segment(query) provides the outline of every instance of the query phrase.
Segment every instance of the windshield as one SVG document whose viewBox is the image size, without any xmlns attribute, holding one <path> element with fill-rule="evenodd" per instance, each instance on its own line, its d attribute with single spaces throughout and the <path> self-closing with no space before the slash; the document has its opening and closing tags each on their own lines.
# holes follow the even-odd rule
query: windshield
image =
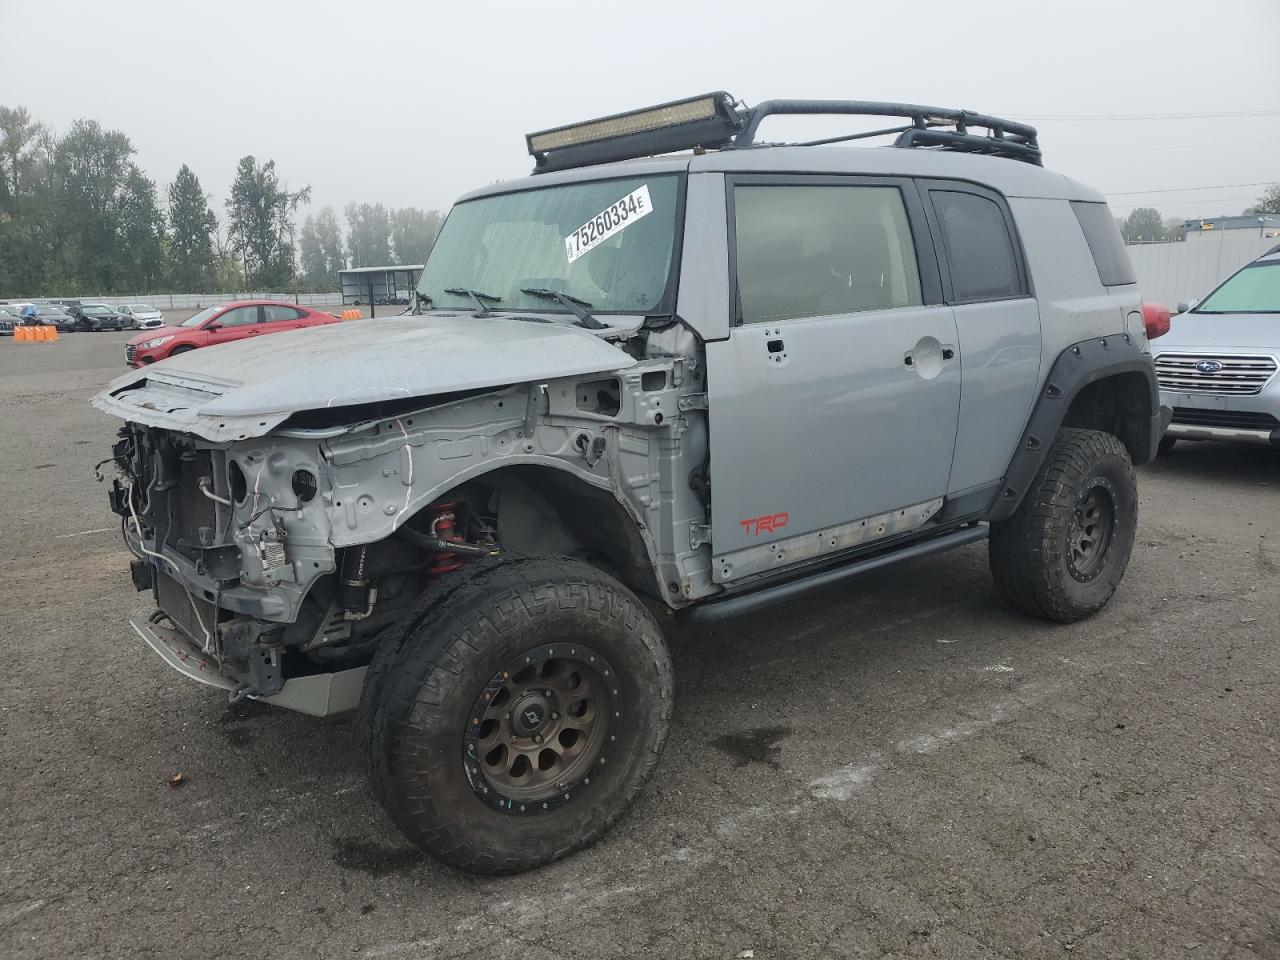
<svg viewBox="0 0 1280 960">
<path fill-rule="evenodd" d="M 671 175 L 569 184 L 481 198 L 457 204 L 448 217 L 426 263 L 418 289 L 433 307 L 475 308 L 471 291 L 484 296 L 485 305 L 495 312 L 514 309 L 561 313 L 571 311 L 553 299 L 523 292 L 527 289 L 554 289 L 591 306 L 592 312 L 647 313 L 660 306 L 667 288 L 674 249 L 678 177 Z"/>
<path fill-rule="evenodd" d="M 1196 307 L 1194 313 L 1201 314 L 1244 313 L 1280 313 L 1280 260 L 1250 264 L 1229 278 Z"/>
<path fill-rule="evenodd" d="M 153 306 L 142 304 L 130 304 L 129 309 L 136 313 L 155 313 L 159 312 Z"/>
<path fill-rule="evenodd" d="M 181 323 L 180 326 L 190 328 L 199 326 L 219 313 L 224 308 L 215 306 L 204 309 L 194 315 Z"/>
</svg>

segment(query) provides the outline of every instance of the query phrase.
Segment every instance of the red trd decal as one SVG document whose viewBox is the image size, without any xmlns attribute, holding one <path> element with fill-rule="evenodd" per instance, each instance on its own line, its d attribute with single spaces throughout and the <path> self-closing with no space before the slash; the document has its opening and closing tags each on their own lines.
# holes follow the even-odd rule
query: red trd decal
<svg viewBox="0 0 1280 960">
<path fill-rule="evenodd" d="M 789 519 L 789 513 L 783 512 L 739 521 L 744 530 L 757 536 L 766 532 L 775 532 L 785 527 Z"/>
</svg>

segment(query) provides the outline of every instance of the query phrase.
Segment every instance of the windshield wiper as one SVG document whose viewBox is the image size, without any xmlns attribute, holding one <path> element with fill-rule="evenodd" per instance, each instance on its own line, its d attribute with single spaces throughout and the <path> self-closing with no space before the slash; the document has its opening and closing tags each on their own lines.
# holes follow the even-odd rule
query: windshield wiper
<svg viewBox="0 0 1280 960">
<path fill-rule="evenodd" d="M 604 329 L 605 325 L 598 320 L 585 309 L 593 305 L 588 301 L 550 288 L 538 287 L 520 288 L 523 293 L 543 299 L 555 300 L 571 311 L 584 327 L 595 330 Z"/>
<path fill-rule="evenodd" d="M 485 302 L 487 300 L 496 303 L 502 302 L 502 298 L 469 288 L 456 287 L 444 289 L 444 293 L 471 297 L 478 309 L 477 317 L 485 317 L 490 316 L 490 312 Z"/>
</svg>

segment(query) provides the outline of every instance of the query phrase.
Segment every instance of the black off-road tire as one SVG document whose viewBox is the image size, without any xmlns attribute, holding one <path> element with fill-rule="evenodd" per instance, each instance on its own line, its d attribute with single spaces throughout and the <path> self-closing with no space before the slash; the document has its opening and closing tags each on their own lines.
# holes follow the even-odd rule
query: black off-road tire
<svg viewBox="0 0 1280 960">
<path fill-rule="evenodd" d="M 1119 438 L 1095 429 L 1062 428 L 1021 504 L 1009 519 L 992 524 L 988 555 L 997 590 L 1012 605 L 1025 614 L 1059 622 L 1074 622 L 1094 614 L 1110 600 L 1126 570 L 1135 538 L 1137 517 L 1137 487 L 1130 456 Z M 1082 537 L 1080 506 L 1092 495 L 1095 503 L 1109 500 L 1111 525 L 1104 544 L 1093 553 L 1090 563 L 1077 569 L 1072 539 Z"/>
<path fill-rule="evenodd" d="M 1174 448 L 1178 441 L 1177 437 L 1166 435 L 1160 439 L 1158 446 L 1158 455 L 1162 455 L 1167 453 Z"/>
<path fill-rule="evenodd" d="M 374 775 L 374 732 L 382 722 L 380 714 L 385 703 L 383 693 L 386 681 L 407 642 L 417 634 L 420 624 L 445 600 L 457 591 L 505 561 L 479 557 L 467 563 L 460 569 L 441 578 L 424 592 L 407 615 L 391 630 L 377 649 L 365 674 L 354 724 L 354 739 L 357 752 L 365 760 L 370 786 L 379 801 L 384 801 L 381 778 Z"/>
<path fill-rule="evenodd" d="M 507 558 L 469 565 L 426 595 L 400 635 L 381 649 L 366 677 L 356 735 L 365 747 L 372 787 L 393 820 L 412 842 L 447 864 L 479 874 L 515 873 L 554 861 L 595 841 L 628 808 L 655 769 L 669 729 L 673 695 L 671 666 L 658 624 L 638 598 L 622 584 L 585 563 L 565 558 Z M 591 758 L 585 775 L 566 775 L 565 793 L 534 799 L 510 799 L 475 755 L 471 734 L 496 683 L 531 657 L 548 665 L 547 651 L 557 658 L 573 653 L 586 666 L 588 654 L 603 674 L 591 682 L 605 683 L 599 753 L 579 752 Z M 534 679 L 534 688 L 552 682 Z"/>
</svg>

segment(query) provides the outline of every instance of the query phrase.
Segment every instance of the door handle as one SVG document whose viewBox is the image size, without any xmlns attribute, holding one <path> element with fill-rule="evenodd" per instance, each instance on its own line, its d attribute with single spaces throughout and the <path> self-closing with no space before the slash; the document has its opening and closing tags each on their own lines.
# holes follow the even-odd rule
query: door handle
<svg viewBox="0 0 1280 960">
<path fill-rule="evenodd" d="M 780 339 L 771 339 L 765 342 L 769 353 L 773 354 L 782 353 L 785 349 L 784 341 Z"/>
<path fill-rule="evenodd" d="M 953 359 L 956 353 L 954 346 L 942 344 L 938 339 L 932 336 L 924 336 L 912 348 L 903 354 L 903 365 L 925 380 L 931 380 L 942 372 L 945 363 Z"/>
</svg>

